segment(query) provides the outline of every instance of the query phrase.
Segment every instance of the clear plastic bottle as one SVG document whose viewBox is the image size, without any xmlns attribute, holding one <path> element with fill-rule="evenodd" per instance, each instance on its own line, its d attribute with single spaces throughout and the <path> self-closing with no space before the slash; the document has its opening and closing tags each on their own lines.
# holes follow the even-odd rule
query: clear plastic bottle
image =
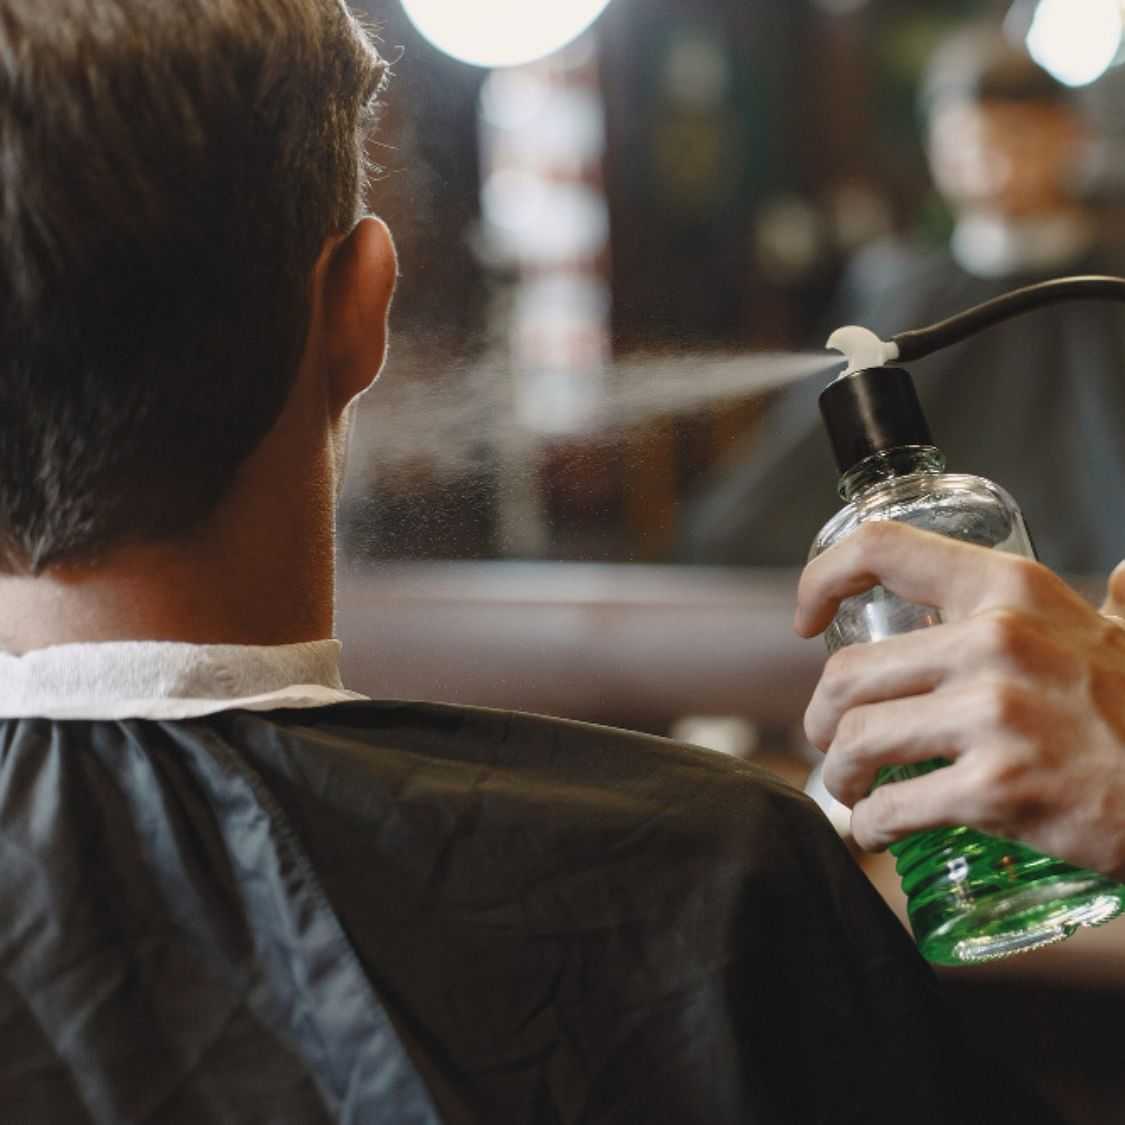
<svg viewBox="0 0 1125 1125">
<path fill-rule="evenodd" d="M 1109 921 L 1125 908 L 1125 888 L 1104 877 L 965 827 L 950 827 L 914 835 L 890 847 L 907 898 L 910 922 L 919 949 L 929 961 L 945 964 L 974 963 L 1032 949 L 1065 939 L 1079 928 Z M 944 473 L 944 457 L 931 441 L 908 374 L 898 369 L 872 369 L 839 379 L 822 396 L 821 405 L 841 466 L 840 492 L 847 505 L 821 529 L 810 551 L 811 560 L 870 520 L 894 520 L 971 543 L 1034 558 L 1034 551 L 1020 508 L 1002 488 L 981 477 Z M 848 644 L 877 641 L 941 622 L 938 609 L 905 602 L 880 586 L 844 601 L 825 635 L 830 653 Z M 942 760 L 882 769 L 876 785 L 901 781 L 949 765 Z M 852 386 L 838 386 L 859 376 Z"/>
</svg>

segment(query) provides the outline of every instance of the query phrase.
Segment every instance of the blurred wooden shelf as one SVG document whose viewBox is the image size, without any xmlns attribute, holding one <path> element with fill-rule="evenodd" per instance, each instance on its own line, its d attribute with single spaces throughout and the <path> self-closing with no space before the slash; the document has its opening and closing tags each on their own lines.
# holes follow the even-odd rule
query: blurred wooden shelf
<svg viewBox="0 0 1125 1125">
<path fill-rule="evenodd" d="M 459 562 L 386 564 L 341 574 L 338 596 L 339 633 L 344 643 L 344 675 L 351 687 L 380 697 L 420 698 L 531 711 L 590 721 L 636 725 L 657 730 L 687 714 L 742 715 L 764 724 L 786 726 L 798 723 L 825 659 L 822 642 L 801 640 L 792 631 L 797 573 L 628 564 Z"/>
</svg>

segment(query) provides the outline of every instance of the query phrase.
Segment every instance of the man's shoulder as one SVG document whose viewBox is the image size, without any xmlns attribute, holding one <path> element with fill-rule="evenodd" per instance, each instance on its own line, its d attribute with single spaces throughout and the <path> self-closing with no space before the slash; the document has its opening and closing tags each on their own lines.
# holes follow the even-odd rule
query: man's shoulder
<svg viewBox="0 0 1125 1125">
<path fill-rule="evenodd" d="M 423 1027 L 438 1071 L 452 1058 L 494 1120 L 531 1120 L 526 1091 L 549 1089 L 570 1104 L 590 1104 L 589 1120 L 756 1120 L 781 1086 L 805 1012 L 816 1023 L 828 997 L 845 1011 L 878 965 L 880 986 L 924 989 L 910 941 L 852 863 L 832 828 L 806 797 L 748 763 L 645 734 L 530 714 L 438 704 L 389 702 L 342 705 L 320 711 L 228 716 L 217 731 L 226 745 L 241 745 L 288 815 L 361 958 L 412 1026 Z M 777 1014 L 792 1009 L 792 1024 L 778 1032 Z M 628 1107 L 612 1119 L 601 1103 Z"/>
<path fill-rule="evenodd" d="M 375 882 L 389 890 L 403 916 L 442 917 L 446 928 L 486 929 L 494 942 L 494 925 L 547 935 L 638 925 L 637 940 L 660 949 L 679 932 L 671 919 L 692 919 L 702 947 L 719 958 L 744 927 L 740 902 L 787 903 L 814 870 L 819 903 L 830 912 L 862 881 L 833 828 L 809 798 L 751 763 L 651 735 L 534 714 L 430 703 L 378 702 L 264 716 L 231 716 L 223 732 L 226 743 L 240 746 L 281 802 L 344 913 L 368 914 L 354 892 Z"/>
<path fill-rule="evenodd" d="M 377 701 L 253 716 L 244 714 L 232 720 L 231 736 L 253 748 L 255 728 L 284 744 L 286 760 L 300 773 L 329 771 L 347 776 L 357 785 L 380 789 L 388 778 L 410 775 L 451 799 L 465 786 L 495 791 L 498 798 L 515 804 L 548 803 L 555 816 L 568 808 L 587 813 L 595 806 L 610 820 L 640 814 L 651 806 L 675 804 L 686 817 L 693 808 L 705 807 L 711 824 L 727 810 L 743 821 L 751 806 L 774 806 L 798 816 L 819 815 L 804 795 L 750 763 L 724 754 L 640 732 L 531 713 L 427 702 Z"/>
<path fill-rule="evenodd" d="M 506 897 L 518 887 L 545 886 L 566 871 L 584 870 L 606 885 L 667 883 L 671 872 L 681 872 L 687 886 L 716 877 L 771 879 L 805 858 L 835 868 L 846 856 L 833 829 L 808 797 L 748 762 L 645 734 L 540 715 L 434 703 L 378 702 L 264 716 L 229 716 L 222 726 L 225 742 L 239 747 L 283 805 L 310 847 L 336 866 L 361 853 L 389 860 L 410 886 L 424 884 L 436 857 L 456 851 L 460 877 Z"/>
</svg>

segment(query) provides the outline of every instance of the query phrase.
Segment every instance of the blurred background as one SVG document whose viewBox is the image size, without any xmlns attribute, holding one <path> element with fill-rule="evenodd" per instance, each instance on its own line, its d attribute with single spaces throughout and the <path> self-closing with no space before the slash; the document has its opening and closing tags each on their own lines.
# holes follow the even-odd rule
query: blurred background
<svg viewBox="0 0 1125 1125">
<path fill-rule="evenodd" d="M 343 505 L 340 622 L 350 683 L 375 695 L 436 698 L 630 725 L 750 757 L 799 785 L 815 760 L 800 734 L 800 718 L 824 658 L 820 642 L 799 642 L 790 631 L 796 575 L 815 532 L 837 507 L 836 470 L 820 428 L 815 397 L 839 367 L 822 347 L 831 328 L 860 322 L 885 335 L 926 324 L 1021 284 L 1067 273 L 1125 272 L 1125 0 L 576 0 L 539 6 L 519 0 L 352 0 L 373 20 L 395 73 L 376 144 L 371 205 L 393 227 L 402 261 L 391 356 L 381 381 L 361 403 Z M 1106 573 L 1125 555 L 1125 309 L 1076 304 L 1033 314 L 913 366 L 932 429 L 952 468 L 1000 481 L 1023 505 L 1043 559 L 1097 598 Z M 1005 1012 L 1008 1057 L 1034 1072 L 1071 1121 L 1125 1121 L 1119 1063 L 1098 1032 L 1125 992 L 1125 943 L 1113 926 L 998 968 L 947 979 L 972 1019 L 987 1029 Z M 863 862 L 900 913 L 893 872 L 878 857 Z"/>
<path fill-rule="evenodd" d="M 369 691 L 529 709 L 668 732 L 685 716 L 735 716 L 748 726 L 731 745 L 769 744 L 808 760 L 796 727 L 824 656 L 819 642 L 798 642 L 789 628 L 796 575 L 816 531 L 838 506 L 836 469 L 819 421 L 815 397 L 839 368 L 822 343 L 837 325 L 860 322 L 886 334 L 926 324 L 1023 283 L 1073 272 L 1125 273 L 1125 0 L 576 0 L 547 6 L 504 0 L 362 0 L 396 72 L 375 144 L 371 205 L 394 229 L 402 262 L 390 363 L 361 405 L 341 514 L 345 582 L 341 618 L 354 680 Z M 1125 550 L 1125 309 L 1085 303 L 1035 312 L 913 366 L 932 431 L 953 468 L 1003 483 L 1023 506 L 1044 561 L 1096 593 Z"/>
<path fill-rule="evenodd" d="M 1040 148 L 1062 196 L 1016 219 L 1028 227 L 1082 207 L 1092 228 L 1054 260 L 968 265 L 961 304 L 974 300 L 983 279 L 1003 291 L 1029 273 L 1074 272 L 1091 247 L 1119 239 L 1125 183 L 1125 85 L 1118 0 L 1049 0 L 1019 4 L 922 0 L 575 0 L 556 32 L 565 47 L 521 66 L 493 68 L 456 59 L 429 41 L 408 13 L 469 58 L 506 60 L 550 45 L 536 7 L 495 1 L 497 20 L 457 21 L 458 5 L 440 0 L 366 0 L 388 55 L 400 58 L 374 160 L 383 168 L 371 200 L 395 231 L 403 263 L 392 365 L 365 405 L 344 523 L 355 559 L 494 559 L 797 564 L 835 501 L 832 464 L 790 501 L 816 512 L 799 541 L 740 524 L 735 501 L 721 511 L 714 497 L 754 458 L 773 381 L 788 375 L 777 354 L 818 349 L 842 316 L 878 319 L 878 290 L 896 284 L 921 290 L 911 302 L 896 298 L 897 314 L 935 320 L 949 301 L 919 262 L 948 249 L 961 212 L 1003 211 L 1004 201 L 975 201 L 964 181 L 1043 176 L 1043 169 L 991 170 L 1014 157 L 1034 166 Z M 976 24 L 1004 30 L 1015 51 L 1031 40 L 1059 80 L 1057 92 L 1026 75 L 1002 91 L 1004 60 L 961 57 L 935 77 L 935 54 Z M 995 92 L 1002 103 L 1042 110 L 998 125 L 994 152 L 944 105 Z M 1052 113 L 1065 103 L 1082 123 L 1082 143 L 1059 144 Z M 1100 568 L 1108 559 L 1070 550 L 1049 561 L 1062 568 Z M 1001 476 L 988 462 L 956 467 Z M 982 228 L 981 242 L 1005 234 Z"/>
</svg>

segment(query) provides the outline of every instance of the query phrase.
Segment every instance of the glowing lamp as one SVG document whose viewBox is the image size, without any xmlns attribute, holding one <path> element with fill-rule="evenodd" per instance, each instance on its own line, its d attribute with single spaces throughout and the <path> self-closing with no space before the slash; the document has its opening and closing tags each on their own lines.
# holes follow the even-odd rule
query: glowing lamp
<svg viewBox="0 0 1125 1125">
<path fill-rule="evenodd" d="M 404 9 L 417 30 L 431 43 L 446 54 L 472 65 L 491 68 L 521 65 L 549 55 L 570 43 L 591 25 L 606 7 L 610 0 L 549 0 L 545 3 L 536 3 L 531 0 L 402 0 Z"/>
<path fill-rule="evenodd" d="M 1046 70 L 1059 81 L 1071 87 L 1087 86 L 1101 76 L 1114 61 L 1122 43 L 1123 29 L 1121 0 L 1039 0 L 1026 41 L 1029 54 Z"/>
</svg>

